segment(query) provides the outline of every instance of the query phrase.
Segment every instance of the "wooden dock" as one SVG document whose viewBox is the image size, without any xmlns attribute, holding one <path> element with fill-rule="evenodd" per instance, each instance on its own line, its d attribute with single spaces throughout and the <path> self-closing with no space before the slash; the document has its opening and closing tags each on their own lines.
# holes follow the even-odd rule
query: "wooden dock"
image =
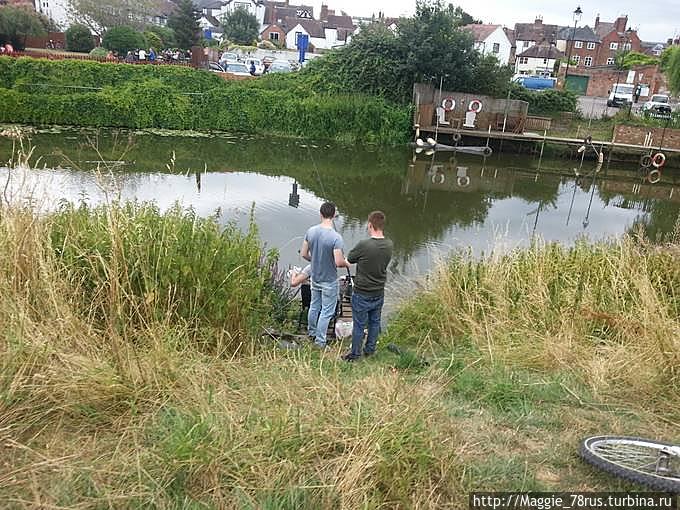
<svg viewBox="0 0 680 510">
<path fill-rule="evenodd" d="M 579 139 L 553 136 L 549 136 L 545 134 L 527 132 L 525 133 L 518 133 L 489 130 L 460 129 L 447 127 L 423 126 L 414 126 L 414 131 L 417 127 L 421 133 L 458 134 L 465 136 L 477 138 L 485 138 L 493 140 L 501 140 L 527 142 L 541 142 L 573 146 L 581 146 L 584 142 L 583 138 Z M 680 154 L 680 149 L 676 149 L 665 147 L 661 148 L 630 144 L 621 143 L 610 141 L 605 141 L 593 140 L 592 143 L 595 147 L 606 148 L 611 152 L 616 149 L 620 149 L 633 152 L 645 153 L 659 151 L 669 154 Z"/>
</svg>

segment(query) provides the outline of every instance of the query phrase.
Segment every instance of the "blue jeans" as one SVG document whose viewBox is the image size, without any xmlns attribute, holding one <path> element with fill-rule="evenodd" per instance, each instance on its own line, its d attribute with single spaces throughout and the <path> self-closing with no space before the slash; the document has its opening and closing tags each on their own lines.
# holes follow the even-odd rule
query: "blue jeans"
<svg viewBox="0 0 680 510">
<path fill-rule="evenodd" d="M 359 358 L 362 354 L 363 334 L 366 327 L 368 328 L 367 340 L 363 350 L 365 354 L 372 354 L 376 351 L 377 338 L 380 332 L 381 314 L 384 301 L 384 295 L 371 297 L 363 295 L 356 291 L 351 296 L 353 325 L 351 357 L 355 358 Z"/>
<path fill-rule="evenodd" d="M 311 282 L 311 302 L 308 314 L 308 334 L 315 339 L 315 343 L 321 347 L 326 347 L 326 337 L 329 324 L 335 314 L 339 292 L 338 282 Z"/>
</svg>

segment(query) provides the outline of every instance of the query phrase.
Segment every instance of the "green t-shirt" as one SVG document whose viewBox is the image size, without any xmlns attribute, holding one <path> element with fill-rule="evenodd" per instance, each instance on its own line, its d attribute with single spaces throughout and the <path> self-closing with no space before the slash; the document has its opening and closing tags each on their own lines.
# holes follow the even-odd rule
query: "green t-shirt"
<svg viewBox="0 0 680 510">
<path fill-rule="evenodd" d="M 360 241 L 349 253 L 347 259 L 350 263 L 357 263 L 355 282 L 355 290 L 363 295 L 370 296 L 376 296 L 384 293 L 387 273 L 387 268 L 392 257 L 393 245 L 392 241 L 388 239 L 383 239 L 370 238 Z"/>
</svg>

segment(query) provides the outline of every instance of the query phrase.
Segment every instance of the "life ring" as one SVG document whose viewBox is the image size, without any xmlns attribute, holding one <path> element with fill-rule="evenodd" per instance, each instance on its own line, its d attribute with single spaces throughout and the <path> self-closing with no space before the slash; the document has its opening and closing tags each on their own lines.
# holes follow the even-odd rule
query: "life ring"
<svg viewBox="0 0 680 510">
<path fill-rule="evenodd" d="M 491 148 L 487 146 L 483 148 L 482 151 L 483 156 L 487 157 L 491 155 L 493 152 Z"/>
<path fill-rule="evenodd" d="M 455 99 L 453 97 L 449 96 L 445 98 L 444 98 L 441 105 L 443 109 L 447 112 L 449 112 L 455 109 L 456 103 Z"/>
<path fill-rule="evenodd" d="M 647 154 L 645 154 L 641 157 L 640 161 L 640 165 L 644 168 L 646 169 L 651 167 L 653 163 L 653 159 L 651 155 Z"/>
<path fill-rule="evenodd" d="M 469 103 L 468 110 L 472 112 L 477 113 L 481 112 L 483 105 L 481 101 L 476 99 L 474 99 Z"/>
<path fill-rule="evenodd" d="M 440 184 L 438 185 L 444 184 L 446 177 L 445 179 L 445 175 L 442 171 L 442 173 L 437 173 L 433 174 L 431 179 L 433 184 Z M 442 178 L 438 180 L 440 181 L 438 182 L 437 183 L 438 179 L 437 178 L 438 176 Z"/>
<path fill-rule="evenodd" d="M 661 171 L 657 169 L 652 169 L 647 175 L 647 181 L 652 184 L 658 183 L 661 179 Z"/>
<path fill-rule="evenodd" d="M 462 138 L 461 134 L 459 133 L 454 133 L 452 136 L 453 141 L 455 142 L 459 142 Z"/>
<path fill-rule="evenodd" d="M 656 169 L 663 167 L 665 164 L 666 158 L 664 154 L 660 152 L 654 155 L 652 160 L 652 164 Z"/>
<path fill-rule="evenodd" d="M 459 176 L 457 179 L 457 183 L 459 187 L 466 187 L 470 185 L 470 177 L 468 176 Z"/>
</svg>

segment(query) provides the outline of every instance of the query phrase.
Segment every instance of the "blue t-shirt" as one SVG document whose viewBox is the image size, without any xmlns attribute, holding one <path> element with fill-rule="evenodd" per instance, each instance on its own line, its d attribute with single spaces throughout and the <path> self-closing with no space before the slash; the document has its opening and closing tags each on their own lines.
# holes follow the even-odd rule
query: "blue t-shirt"
<svg viewBox="0 0 680 510">
<path fill-rule="evenodd" d="M 325 228 L 320 225 L 317 225 L 310 228 L 305 235 L 305 239 L 308 243 L 311 256 L 311 278 L 313 282 L 322 283 L 328 283 L 337 281 L 337 268 L 335 263 L 334 252 L 335 249 L 343 250 L 343 241 L 341 235 L 332 228 Z"/>
</svg>

